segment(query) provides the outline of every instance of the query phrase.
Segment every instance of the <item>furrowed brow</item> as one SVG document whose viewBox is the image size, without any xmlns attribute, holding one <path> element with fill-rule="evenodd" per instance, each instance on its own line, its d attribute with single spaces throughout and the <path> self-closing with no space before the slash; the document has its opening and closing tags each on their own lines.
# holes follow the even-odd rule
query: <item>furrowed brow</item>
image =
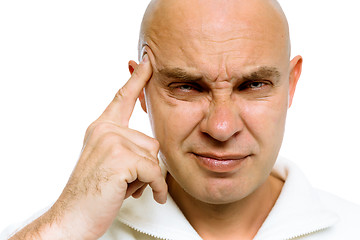
<svg viewBox="0 0 360 240">
<path fill-rule="evenodd" d="M 160 69 L 159 72 L 160 74 L 165 76 L 168 78 L 175 79 L 186 82 L 194 82 L 202 80 L 202 76 L 196 75 L 189 73 L 184 70 L 180 68 L 162 68 L 164 69 Z"/>
<path fill-rule="evenodd" d="M 245 79 L 254 80 L 268 79 L 269 80 L 279 81 L 281 77 L 281 73 L 280 72 L 277 68 L 273 67 L 270 67 L 265 66 L 261 67 L 255 71 L 248 74 L 244 76 Z"/>
</svg>

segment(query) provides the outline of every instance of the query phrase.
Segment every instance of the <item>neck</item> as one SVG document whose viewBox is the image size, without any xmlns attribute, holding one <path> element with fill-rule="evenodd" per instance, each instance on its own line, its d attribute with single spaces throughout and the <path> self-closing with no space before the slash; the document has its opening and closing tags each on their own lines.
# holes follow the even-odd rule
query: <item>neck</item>
<svg viewBox="0 0 360 240">
<path fill-rule="evenodd" d="M 211 204 L 202 202 L 194 198 L 182 189 L 169 173 L 167 179 L 170 194 L 190 223 L 203 239 L 253 239 L 268 215 L 275 203 L 281 191 L 283 185 L 283 181 L 271 175 L 268 178 L 260 187 L 247 197 L 236 202 L 225 204 Z"/>
</svg>

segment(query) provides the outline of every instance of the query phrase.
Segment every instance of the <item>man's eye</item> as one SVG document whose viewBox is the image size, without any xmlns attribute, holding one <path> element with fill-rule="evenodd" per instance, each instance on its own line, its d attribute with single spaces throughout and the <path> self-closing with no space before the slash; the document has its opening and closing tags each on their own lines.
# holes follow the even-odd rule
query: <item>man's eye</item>
<svg viewBox="0 0 360 240">
<path fill-rule="evenodd" d="M 191 92 L 196 91 L 201 92 L 201 88 L 202 87 L 191 84 L 182 84 L 178 83 L 180 84 L 171 84 L 170 87 L 174 90 L 184 92 Z"/>
<path fill-rule="evenodd" d="M 189 91 L 194 90 L 194 87 L 190 85 L 182 85 L 177 87 L 179 88 L 179 89 L 183 91 Z"/>
<path fill-rule="evenodd" d="M 252 89 L 260 88 L 264 86 L 266 84 L 262 82 L 253 82 L 249 84 L 248 87 Z"/>
<path fill-rule="evenodd" d="M 263 81 L 249 81 L 251 82 L 246 82 L 240 85 L 238 89 L 241 90 L 258 90 L 263 88 L 271 84 Z"/>
</svg>

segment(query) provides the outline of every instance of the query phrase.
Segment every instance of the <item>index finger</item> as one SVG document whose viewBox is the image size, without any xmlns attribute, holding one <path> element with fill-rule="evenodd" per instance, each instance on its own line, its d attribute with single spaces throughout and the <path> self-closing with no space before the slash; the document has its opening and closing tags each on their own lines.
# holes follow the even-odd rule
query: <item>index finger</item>
<svg viewBox="0 0 360 240">
<path fill-rule="evenodd" d="M 100 117 L 100 119 L 111 121 L 116 123 L 122 126 L 128 126 L 129 120 L 133 111 L 136 101 L 139 95 L 142 90 L 146 85 L 152 75 L 152 69 L 151 64 L 149 58 L 146 53 L 145 55 L 140 63 L 136 68 L 132 74 L 130 78 L 126 83 L 116 94 L 113 100 L 108 106 Z"/>
</svg>

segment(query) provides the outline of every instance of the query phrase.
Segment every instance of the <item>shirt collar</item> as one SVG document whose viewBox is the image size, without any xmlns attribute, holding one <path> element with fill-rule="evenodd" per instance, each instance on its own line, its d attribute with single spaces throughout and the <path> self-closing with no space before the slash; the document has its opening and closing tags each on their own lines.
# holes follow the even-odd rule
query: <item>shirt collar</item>
<svg viewBox="0 0 360 240">
<path fill-rule="evenodd" d="M 279 157 L 273 169 L 272 174 L 285 181 L 280 195 L 273 208 L 254 239 L 258 240 L 263 239 L 269 240 L 274 239 L 291 239 L 325 229 L 335 224 L 338 220 L 337 215 L 330 210 L 325 208 L 317 196 L 315 191 L 308 182 L 300 170 L 292 162 Z M 117 218 L 121 222 L 135 230 L 160 239 L 169 239 L 173 240 L 188 239 L 200 240 L 201 238 L 187 220 L 169 194 L 166 204 L 160 205 L 153 200 L 151 188 L 147 188 L 140 199 L 130 199 L 125 200 Z"/>
<path fill-rule="evenodd" d="M 274 239 L 291 239 L 323 230 L 334 225 L 340 218 L 330 209 L 326 208 L 319 198 L 315 189 L 309 183 L 304 175 L 294 163 L 281 157 L 277 161 L 273 169 L 272 174 L 285 181 L 281 192 L 273 208 L 254 239 L 265 239 L 269 240 Z"/>
</svg>

